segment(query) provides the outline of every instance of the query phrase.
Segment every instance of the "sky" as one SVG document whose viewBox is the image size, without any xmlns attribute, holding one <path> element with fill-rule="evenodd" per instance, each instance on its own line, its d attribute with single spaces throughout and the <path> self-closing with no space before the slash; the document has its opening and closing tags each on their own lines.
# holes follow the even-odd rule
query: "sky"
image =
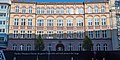
<svg viewBox="0 0 120 60">
<path fill-rule="evenodd" d="M 83 2 L 83 0 L 35 0 L 38 2 Z"/>
</svg>

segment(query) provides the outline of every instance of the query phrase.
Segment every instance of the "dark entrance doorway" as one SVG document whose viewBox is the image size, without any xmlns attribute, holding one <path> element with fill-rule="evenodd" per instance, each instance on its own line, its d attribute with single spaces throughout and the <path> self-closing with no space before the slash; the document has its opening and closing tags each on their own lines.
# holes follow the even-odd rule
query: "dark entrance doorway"
<svg viewBox="0 0 120 60">
<path fill-rule="evenodd" d="M 56 46 L 56 51 L 64 51 L 64 46 L 60 40 L 59 42 Z"/>
</svg>

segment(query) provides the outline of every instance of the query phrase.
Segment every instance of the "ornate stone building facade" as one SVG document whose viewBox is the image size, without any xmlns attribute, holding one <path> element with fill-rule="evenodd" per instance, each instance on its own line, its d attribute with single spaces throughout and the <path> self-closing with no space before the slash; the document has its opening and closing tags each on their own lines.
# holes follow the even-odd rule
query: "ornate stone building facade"
<svg viewBox="0 0 120 60">
<path fill-rule="evenodd" d="M 113 48 L 113 40 L 117 40 L 117 34 L 114 33 L 115 31 L 113 31 L 114 24 L 116 24 L 116 20 L 111 20 L 110 6 L 109 8 L 110 3 L 109 1 L 106 1 L 102 2 L 65 2 L 59 3 L 61 2 L 56 3 L 56 2 L 51 3 L 51 2 L 46 3 L 36 2 L 12 2 L 11 7 L 10 21 L 9 32 L 10 35 L 9 36 L 8 49 L 11 50 L 21 50 L 19 51 L 28 50 L 34 50 L 35 40 L 37 36 L 37 35 L 41 34 L 41 35 L 44 40 L 45 48 L 44 50 L 48 50 L 50 49 L 52 51 L 60 50 L 69 51 L 83 51 L 82 46 L 83 40 L 85 36 L 88 36 L 93 42 L 93 50 L 102 51 L 107 51 L 116 50 L 114 49 Z M 113 36 L 113 32 L 114 34 Z M 114 36 L 114 39 L 113 38 Z"/>
</svg>

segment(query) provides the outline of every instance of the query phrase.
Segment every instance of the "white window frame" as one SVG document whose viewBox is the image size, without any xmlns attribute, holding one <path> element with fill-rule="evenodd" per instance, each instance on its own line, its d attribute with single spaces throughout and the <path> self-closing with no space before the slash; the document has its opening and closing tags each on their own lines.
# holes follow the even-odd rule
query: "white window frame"
<svg viewBox="0 0 120 60">
<path fill-rule="evenodd" d="M 74 14 L 74 8 L 70 8 L 69 11 L 70 9 L 69 13 L 71 14 Z"/>
<path fill-rule="evenodd" d="M 72 39 L 73 37 L 73 31 L 67 31 L 67 39 Z"/>
<path fill-rule="evenodd" d="M 40 8 L 37 8 L 37 14 L 40 14 Z"/>
<path fill-rule="evenodd" d="M 47 31 L 48 37 L 47 35 L 47 39 L 53 39 L 53 31 Z"/>
<path fill-rule="evenodd" d="M 67 19 L 67 23 L 66 21 L 67 26 L 73 26 L 73 19 Z"/>
<path fill-rule="evenodd" d="M 83 20 L 81 19 L 76 19 L 76 26 L 83 26 Z"/>
<path fill-rule="evenodd" d="M 89 38 L 93 38 L 93 31 L 88 31 L 88 36 Z"/>
<path fill-rule="evenodd" d="M 21 20 L 21 25 L 26 25 L 26 20 L 27 19 L 23 18 Z"/>
<path fill-rule="evenodd" d="M 22 7 L 22 13 L 26 13 L 26 7 Z"/>
<path fill-rule="evenodd" d="M 53 25 L 54 21 L 53 19 L 48 19 L 47 22 L 47 26 L 55 26 Z"/>
<path fill-rule="evenodd" d="M 30 17 L 28 20 L 28 26 L 32 26 L 32 19 Z"/>
<path fill-rule="evenodd" d="M 47 8 L 47 14 L 52 14 L 50 13 L 51 9 L 49 8 Z"/>
<path fill-rule="evenodd" d="M 51 14 L 54 14 L 54 8 L 51 9 Z"/>
<path fill-rule="evenodd" d="M 100 44 L 98 44 L 96 45 L 97 49 L 95 50 L 100 51 L 101 49 Z"/>
<path fill-rule="evenodd" d="M 88 21 L 88 26 L 92 26 L 93 25 L 92 20 L 92 18 L 89 18 Z"/>
<path fill-rule="evenodd" d="M 103 5 L 101 8 L 101 13 L 105 13 L 105 7 Z"/>
<path fill-rule="evenodd" d="M 57 26 L 61 26 L 62 28 L 63 24 L 63 20 L 62 19 L 58 19 L 57 22 Z"/>
<path fill-rule="evenodd" d="M 38 19 L 37 22 L 37 26 L 44 26 L 44 20 L 42 19 Z"/>
<path fill-rule="evenodd" d="M 57 37 L 58 39 L 62 39 L 64 36 L 62 35 L 64 35 L 63 31 L 57 31 Z"/>
<path fill-rule="evenodd" d="M 23 51 L 24 50 L 24 46 L 25 45 L 21 44 L 19 49 L 21 50 L 19 51 Z"/>
<path fill-rule="evenodd" d="M 42 14 L 46 13 L 43 11 L 46 9 L 42 8 L 41 9 L 41 14 Z"/>
<path fill-rule="evenodd" d="M 100 31 L 95 31 L 95 34 L 96 38 L 100 38 Z"/>
<path fill-rule="evenodd" d="M 16 6 L 16 10 L 15 8 L 16 11 L 14 12 L 19 13 L 19 6 Z"/>
<path fill-rule="evenodd" d="M 26 37 L 31 38 L 32 38 L 32 30 L 28 30 L 28 36 Z"/>
<path fill-rule="evenodd" d="M 32 7 L 29 7 L 29 13 L 32 13 Z"/>
<path fill-rule="evenodd" d="M 84 14 L 84 9 L 82 8 L 79 9 L 80 13 L 79 11 L 80 14 Z"/>
<path fill-rule="evenodd" d="M 14 30 L 14 38 L 18 38 L 18 30 Z"/>
<path fill-rule="evenodd" d="M 107 38 L 107 30 L 103 30 L 102 32 L 102 36 L 103 38 Z"/>
<path fill-rule="evenodd" d="M 92 8 L 90 7 L 88 7 L 88 13 L 92 13 Z"/>
<path fill-rule="evenodd" d="M 100 12 L 98 10 L 98 7 L 96 5 L 94 8 L 94 12 L 96 13 Z"/>
<path fill-rule="evenodd" d="M 106 24 L 106 18 L 104 18 L 106 17 L 102 18 L 102 25 L 105 26 Z"/>
<path fill-rule="evenodd" d="M 31 44 L 27 44 L 27 49 L 25 50 L 30 51 L 32 49 Z"/>
<path fill-rule="evenodd" d="M 77 38 L 83 38 L 84 34 L 84 32 L 82 31 L 77 31 Z"/>
<path fill-rule="evenodd" d="M 14 21 L 14 25 L 19 25 L 19 21 L 18 23 L 19 19 L 17 18 L 15 18 Z"/>
<path fill-rule="evenodd" d="M 99 18 L 95 18 L 95 26 L 98 26 L 99 24 L 99 20 L 100 22 Z"/>
</svg>

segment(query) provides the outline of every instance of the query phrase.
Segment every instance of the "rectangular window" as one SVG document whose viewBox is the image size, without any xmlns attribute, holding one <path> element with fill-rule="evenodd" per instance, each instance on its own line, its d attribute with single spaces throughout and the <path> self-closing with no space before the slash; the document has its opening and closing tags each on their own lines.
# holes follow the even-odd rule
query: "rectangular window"
<svg viewBox="0 0 120 60">
<path fill-rule="evenodd" d="M 58 21 L 57 19 L 57 26 L 63 26 L 63 20 L 59 19 Z"/>
<path fill-rule="evenodd" d="M 21 38 L 25 38 L 25 30 L 21 30 Z"/>
<path fill-rule="evenodd" d="M 102 33 L 103 38 L 106 38 L 107 37 L 107 33 L 106 30 L 103 30 Z"/>
<path fill-rule="evenodd" d="M 47 8 L 47 14 L 50 14 L 50 8 Z"/>
<path fill-rule="evenodd" d="M 84 32 L 82 31 L 77 31 L 77 38 L 83 38 L 84 34 Z"/>
<path fill-rule="evenodd" d="M 77 26 L 83 26 L 83 21 L 80 19 L 79 18 L 76 22 Z"/>
<path fill-rule="evenodd" d="M 53 26 L 53 21 L 55 20 L 50 19 L 48 20 L 47 21 L 47 26 Z"/>
<path fill-rule="evenodd" d="M 59 14 L 59 9 L 57 7 L 56 12 L 56 14 Z"/>
<path fill-rule="evenodd" d="M 89 19 L 88 21 L 88 25 L 91 26 L 92 26 L 92 19 Z"/>
<path fill-rule="evenodd" d="M 6 13 L 0 13 L 0 17 L 6 17 Z"/>
<path fill-rule="evenodd" d="M 0 25 L 5 25 L 5 21 L 0 21 Z"/>
<path fill-rule="evenodd" d="M 6 9 L 8 7 L 4 5 L 3 6 L 2 4 L 0 9 Z"/>
<path fill-rule="evenodd" d="M 102 25 L 106 25 L 106 18 L 102 18 Z"/>
<path fill-rule="evenodd" d="M 37 21 L 37 26 L 44 26 L 44 20 L 42 19 L 38 20 Z"/>
<path fill-rule="evenodd" d="M 32 19 L 28 19 L 28 26 L 32 26 Z"/>
<path fill-rule="evenodd" d="M 18 20 L 20 19 L 16 18 L 14 20 L 14 25 L 18 25 Z"/>
<path fill-rule="evenodd" d="M 67 31 L 67 38 L 69 39 L 73 38 L 73 31 Z"/>
<path fill-rule="evenodd" d="M 24 6 L 22 9 L 22 13 L 26 13 L 26 8 Z"/>
<path fill-rule="evenodd" d="M 93 31 L 88 31 L 88 36 L 89 38 L 93 38 Z"/>
<path fill-rule="evenodd" d="M 54 14 L 54 8 L 51 9 L 51 14 Z"/>
<path fill-rule="evenodd" d="M 57 31 L 57 38 L 62 39 L 63 37 L 63 31 Z"/>
<path fill-rule="evenodd" d="M 67 20 L 67 26 L 73 26 L 73 20 Z"/>
<path fill-rule="evenodd" d="M 14 38 L 18 38 L 18 30 L 14 30 Z"/>
<path fill-rule="evenodd" d="M 25 25 L 26 22 L 25 19 L 21 19 L 21 25 Z"/>
<path fill-rule="evenodd" d="M 41 9 L 41 14 L 44 14 L 44 8 Z"/>
<path fill-rule="evenodd" d="M 0 33 L 4 33 L 5 31 L 5 29 L 0 29 Z"/>
<path fill-rule="evenodd" d="M 99 18 L 95 18 L 95 25 L 98 26 L 99 24 Z"/>
<path fill-rule="evenodd" d="M 100 36 L 100 31 L 95 31 L 96 37 L 97 38 L 101 37 Z"/>
<path fill-rule="evenodd" d="M 47 39 L 53 39 L 53 31 L 47 31 L 48 37 L 47 35 Z"/>
<path fill-rule="evenodd" d="M 29 13 L 32 13 L 32 7 L 29 8 Z"/>
<path fill-rule="evenodd" d="M 28 36 L 26 37 L 31 38 L 32 38 L 32 31 L 30 29 L 28 32 Z"/>
<path fill-rule="evenodd" d="M 37 34 L 42 36 L 40 37 L 43 37 L 43 31 L 37 31 Z"/>
</svg>

